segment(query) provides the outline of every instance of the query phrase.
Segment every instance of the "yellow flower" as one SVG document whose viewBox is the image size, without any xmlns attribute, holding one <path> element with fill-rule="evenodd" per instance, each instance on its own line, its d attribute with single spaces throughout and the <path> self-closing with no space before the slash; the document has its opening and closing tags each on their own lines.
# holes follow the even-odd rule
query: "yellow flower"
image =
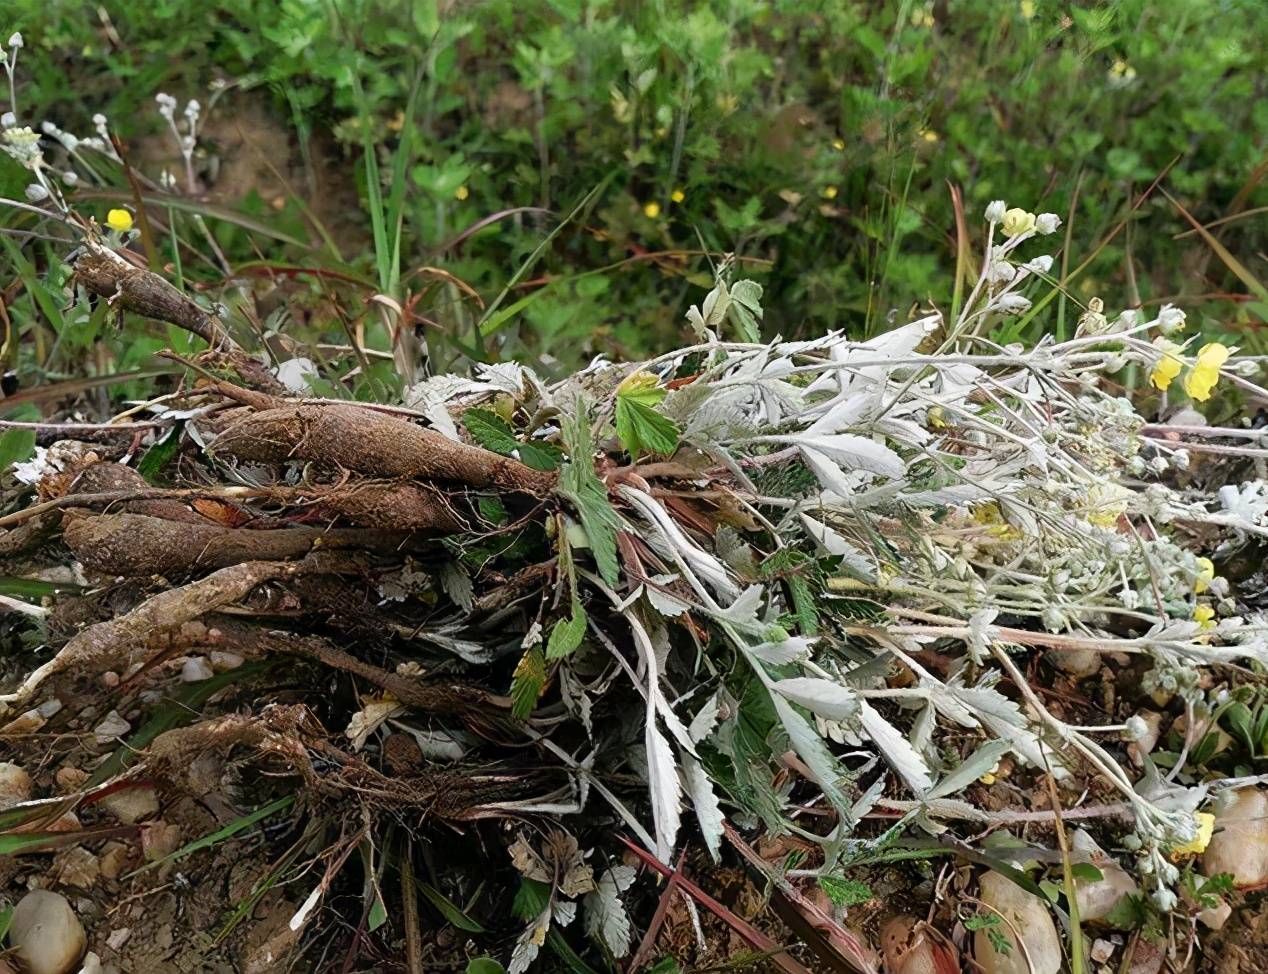
<svg viewBox="0 0 1268 974">
<path fill-rule="evenodd" d="M 979 777 L 979 781 L 981 784 L 989 786 L 994 784 L 998 777 L 992 772 L 987 772 Z"/>
<path fill-rule="evenodd" d="M 675 203 L 682 203 L 685 199 L 685 192 L 681 189 L 675 189 L 671 194 L 671 200 Z"/>
<path fill-rule="evenodd" d="M 1162 357 L 1155 366 L 1150 375 L 1150 380 L 1154 387 L 1160 390 L 1166 390 L 1182 369 L 1184 363 L 1174 354 L 1180 351 L 1180 346 L 1163 338 L 1155 339 L 1153 344 L 1162 351 Z"/>
<path fill-rule="evenodd" d="M 832 141 L 832 147 L 837 151 L 843 151 L 845 148 L 845 143 L 843 139 L 838 138 Z"/>
<path fill-rule="evenodd" d="M 1215 341 L 1202 347 L 1192 368 L 1184 380 L 1183 385 L 1185 392 L 1195 401 L 1205 401 L 1210 398 L 1211 393 L 1218 381 L 1220 368 L 1226 361 L 1230 354 L 1227 347 Z"/>
<path fill-rule="evenodd" d="M 644 205 L 643 210 L 646 217 L 650 219 L 654 219 L 658 217 L 661 211 L 660 205 L 653 201 Z"/>
<path fill-rule="evenodd" d="M 821 196 L 826 199 L 831 200 L 837 196 L 838 190 L 835 185 L 828 185 L 821 190 Z"/>
<path fill-rule="evenodd" d="M 1003 234 L 1007 237 L 1012 238 L 1034 230 L 1036 225 L 1036 215 L 1021 208 L 1015 207 L 1005 212 L 1001 227 Z"/>
<path fill-rule="evenodd" d="M 1197 836 L 1188 842 L 1172 847 L 1171 851 L 1172 857 L 1178 857 L 1201 854 L 1205 851 L 1213 836 L 1215 817 L 1212 813 L 1198 812 L 1194 816 L 1197 827 Z"/>
<path fill-rule="evenodd" d="M 1193 614 L 1193 619 L 1200 624 L 1201 629 L 1207 629 L 1214 628 L 1216 624 L 1214 620 L 1215 613 L 1213 608 L 1206 604 L 1200 604 L 1195 607 Z"/>
<path fill-rule="evenodd" d="M 927 143 L 935 143 L 939 141 L 939 136 L 937 132 L 929 129 L 924 129 L 920 134 L 922 139 Z"/>
<path fill-rule="evenodd" d="M 469 196 L 469 189 L 466 185 L 462 185 L 455 190 L 454 197 L 460 201 L 466 200 Z"/>
<path fill-rule="evenodd" d="M 1196 560 L 1199 566 L 1199 571 L 1195 579 L 1194 590 L 1196 594 L 1200 594 L 1208 590 L 1210 584 L 1214 579 L 1215 575 L 1215 571 L 1213 563 L 1209 558 L 1201 557 Z"/>
<path fill-rule="evenodd" d="M 1034 0 L 1022 0 L 1019 4 L 1019 12 L 1022 18 L 1026 20 L 1031 20 L 1035 16 L 1037 8 Z"/>
<path fill-rule="evenodd" d="M 133 225 L 133 218 L 130 212 L 125 209 L 110 209 L 107 215 L 107 226 L 111 229 L 121 233 L 130 230 Z"/>
</svg>

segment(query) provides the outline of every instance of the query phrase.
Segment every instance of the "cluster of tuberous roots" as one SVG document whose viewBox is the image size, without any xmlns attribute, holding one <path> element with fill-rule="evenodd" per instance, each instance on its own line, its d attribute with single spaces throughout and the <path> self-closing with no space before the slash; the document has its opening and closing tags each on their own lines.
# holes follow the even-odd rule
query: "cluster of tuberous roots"
<svg viewBox="0 0 1268 974">
<path fill-rule="evenodd" d="M 186 392 L 202 409 L 198 437 L 186 436 L 153 485 L 108 445 L 87 446 L 38 484 L 38 495 L 0 519 L 0 574 L 13 576 L 74 563 L 86 584 L 45 602 L 43 655 L 22 672 L 0 677 L 0 726 L 54 697 L 114 707 L 108 696 L 172 680 L 172 660 L 221 653 L 268 672 L 342 674 L 336 682 L 355 706 L 321 710 L 321 698 L 189 715 L 192 721 L 148 741 L 129 772 L 179 788 L 192 757 L 207 749 L 255 754 L 262 766 L 291 776 L 318 795 L 354 794 L 364 801 L 453 819 L 478 814 L 481 807 L 524 791 L 526 778 L 487 768 L 460 776 L 429 764 L 415 748 L 414 760 L 390 769 L 337 740 L 361 695 L 393 700 L 417 724 L 439 723 L 481 737 L 505 740 L 513 731 L 504 673 L 499 686 L 452 654 L 422 655 L 439 616 L 470 646 L 504 625 L 507 605 L 542 592 L 551 567 L 529 563 L 523 577 L 485 572 L 486 586 L 462 601 L 386 603 L 382 585 L 405 567 L 417 577 L 454 560 L 463 545 L 498 532 L 481 517 L 479 499 L 495 496 L 513 523 L 546 522 L 556 475 L 443 435 L 387 408 L 288 397 L 190 303 L 154 275 L 121 266 L 91 249 L 78 268 L 83 284 L 122 307 L 177 323 L 219 344 L 204 360 L 231 366 L 236 382 L 203 379 Z"/>
</svg>

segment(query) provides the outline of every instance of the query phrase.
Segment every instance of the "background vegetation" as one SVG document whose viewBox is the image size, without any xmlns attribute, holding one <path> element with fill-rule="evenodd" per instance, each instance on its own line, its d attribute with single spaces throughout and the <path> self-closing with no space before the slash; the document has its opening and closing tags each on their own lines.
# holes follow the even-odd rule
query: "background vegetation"
<svg viewBox="0 0 1268 974">
<path fill-rule="evenodd" d="M 873 334 L 920 302 L 947 302 L 955 269 L 954 186 L 973 215 L 993 197 L 1067 218 L 1069 237 L 1058 264 L 1077 302 L 1103 292 L 1187 305 L 1192 322 L 1243 332 L 1268 314 L 1161 192 L 1131 206 L 1164 173 L 1163 188 L 1212 231 L 1251 275 L 1263 271 L 1267 55 L 1268 7 L 1253 0 L 1167 0 L 1079 4 L 1049 0 L 850 3 L 833 0 L 742 0 L 715 3 L 317 0 L 161 0 L 132 6 L 17 0 L 9 20 L 25 35 L 18 97 L 22 121 L 53 119 L 65 130 L 91 135 L 93 113 L 105 113 L 141 168 L 181 170 L 173 143 L 153 105 L 156 91 L 202 101 L 205 115 L 192 196 L 252 213 L 277 231 L 313 243 L 315 254 L 220 219 L 207 222 L 234 271 L 255 259 L 320 261 L 409 301 L 437 345 L 472 356 L 542 358 L 558 372 L 599 353 L 639 355 L 679 336 L 684 308 L 713 274 L 700 250 L 737 252 L 766 290 L 767 332 L 798 335 L 836 327 Z M 26 173 L 0 158 L 0 194 L 20 198 Z M 48 315 L 28 293 L 13 311 L 19 329 Z M 59 338 L 71 350 L 97 340 L 100 320 Z M 1050 329 L 1068 334 L 1079 311 L 1062 298 Z M 181 269 L 196 281 L 222 275 L 187 252 Z M 590 205 L 538 250 L 587 192 L 599 188 Z M 17 363 L 18 342 L 10 342 L 8 367 L 57 369 L 47 358 Z M 126 365 L 153 349 L 124 342 L 114 356 Z M 367 188 L 367 158 L 381 177 Z M 488 305 L 511 283 L 496 313 Z M 348 313 L 364 315 L 363 293 Z"/>
</svg>

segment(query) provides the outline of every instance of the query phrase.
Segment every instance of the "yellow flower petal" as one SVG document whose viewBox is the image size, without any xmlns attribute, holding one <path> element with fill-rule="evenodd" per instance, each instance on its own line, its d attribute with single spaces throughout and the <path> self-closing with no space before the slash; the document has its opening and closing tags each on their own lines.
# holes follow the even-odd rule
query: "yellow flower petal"
<svg viewBox="0 0 1268 974">
<path fill-rule="evenodd" d="M 1183 383 L 1185 392 L 1196 401 L 1205 401 L 1210 398 L 1211 393 L 1218 382 L 1220 369 L 1230 355 L 1229 349 L 1221 343 L 1213 342 L 1202 347 L 1192 368 Z"/>
<path fill-rule="evenodd" d="M 1162 357 L 1155 366 L 1150 375 L 1150 380 L 1154 387 L 1160 390 L 1166 390 L 1174 379 L 1178 376 L 1182 369 L 1184 362 L 1175 354 L 1180 351 L 1180 346 L 1165 339 L 1157 339 L 1153 344 L 1163 352 Z"/>
<path fill-rule="evenodd" d="M 838 138 L 833 141 L 832 146 L 836 151 L 843 151 L 846 145 L 844 140 Z"/>
<path fill-rule="evenodd" d="M 659 216 L 661 209 L 659 204 L 655 202 L 650 202 L 644 205 L 643 210 L 644 214 L 650 219 L 654 219 Z"/>
<path fill-rule="evenodd" d="M 466 185 L 462 185 L 455 190 L 454 197 L 460 201 L 466 200 L 469 196 L 469 189 Z"/>
<path fill-rule="evenodd" d="M 1209 558 L 1201 557 L 1197 559 L 1199 567 L 1199 571 L 1195 579 L 1194 590 L 1196 594 L 1200 594 L 1206 591 L 1216 575 L 1213 563 Z"/>
<path fill-rule="evenodd" d="M 1200 604 L 1195 607 L 1193 614 L 1193 619 L 1204 629 L 1214 628 L 1216 624 L 1214 621 L 1215 613 L 1214 609 L 1210 606 L 1205 604 Z"/>
<path fill-rule="evenodd" d="M 833 199 L 837 196 L 838 190 L 835 185 L 830 185 L 823 188 L 821 192 L 822 197 L 829 200 Z"/>
<path fill-rule="evenodd" d="M 1215 821 L 1215 817 L 1212 813 L 1199 812 L 1194 815 L 1197 827 L 1197 836 L 1189 842 L 1171 848 L 1172 855 L 1177 857 L 1201 854 L 1205 851 L 1213 836 Z"/>
<path fill-rule="evenodd" d="M 130 212 L 124 209 L 112 209 L 108 211 L 106 223 L 109 228 L 121 233 L 131 229 L 133 225 L 133 218 Z"/>
<path fill-rule="evenodd" d="M 1019 207 L 1010 209 L 1005 213 L 1001 226 L 1001 230 L 1006 237 L 1012 238 L 1034 230 L 1036 225 L 1036 215 Z"/>
<path fill-rule="evenodd" d="M 671 194 L 671 200 L 675 203 L 682 203 L 685 199 L 685 192 L 681 189 L 675 189 Z"/>
</svg>

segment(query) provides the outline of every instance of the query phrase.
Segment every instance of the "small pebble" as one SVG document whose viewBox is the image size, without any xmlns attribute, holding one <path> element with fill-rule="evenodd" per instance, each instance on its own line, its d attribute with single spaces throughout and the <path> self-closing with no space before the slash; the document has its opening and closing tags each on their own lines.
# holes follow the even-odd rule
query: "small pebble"
<svg viewBox="0 0 1268 974">
<path fill-rule="evenodd" d="M 123 824 L 135 824 L 158 813 L 160 807 L 155 789 L 150 787 L 137 787 L 115 792 L 101 799 L 100 806 L 109 814 Z"/>
<path fill-rule="evenodd" d="M 131 730 L 131 725 L 115 710 L 111 710 L 106 716 L 94 729 L 94 734 L 98 744 L 103 745 L 111 744 Z"/>
<path fill-rule="evenodd" d="M 14 907 L 8 935 L 14 954 L 27 974 L 73 974 L 86 950 L 86 936 L 83 927 L 67 899 L 59 894 L 45 890 L 35 890 L 25 895 Z"/>
<path fill-rule="evenodd" d="M 59 768 L 55 775 L 55 781 L 59 790 L 63 794 L 70 794 L 76 792 L 89 777 L 87 772 L 69 765 Z"/>
<path fill-rule="evenodd" d="M 1105 963 L 1111 958 L 1116 947 L 1108 941 L 1099 938 L 1094 941 L 1090 951 L 1090 956 L 1093 961 L 1097 963 Z"/>
<path fill-rule="evenodd" d="M 100 676 L 100 681 L 104 687 L 109 688 L 117 687 L 120 682 L 120 678 L 119 674 L 113 671 L 106 671 Z"/>
<path fill-rule="evenodd" d="M 199 682 L 209 679 L 215 674 L 211 664 L 204 656 L 186 658 L 181 671 L 181 680 L 186 683 Z"/>
<path fill-rule="evenodd" d="M 216 672 L 222 672 L 235 669 L 239 667 L 243 664 L 243 657 L 234 653 L 222 651 L 212 651 L 209 655 L 209 660 L 212 667 Z"/>
<path fill-rule="evenodd" d="M 24 768 L 16 764 L 6 762 L 0 764 L 0 809 L 9 807 L 29 800 L 32 796 L 33 786 L 32 780 Z"/>
<path fill-rule="evenodd" d="M 111 931 L 106 940 L 107 945 L 114 951 L 119 951 L 128 940 L 132 932 L 130 927 L 122 927 Z"/>
</svg>

